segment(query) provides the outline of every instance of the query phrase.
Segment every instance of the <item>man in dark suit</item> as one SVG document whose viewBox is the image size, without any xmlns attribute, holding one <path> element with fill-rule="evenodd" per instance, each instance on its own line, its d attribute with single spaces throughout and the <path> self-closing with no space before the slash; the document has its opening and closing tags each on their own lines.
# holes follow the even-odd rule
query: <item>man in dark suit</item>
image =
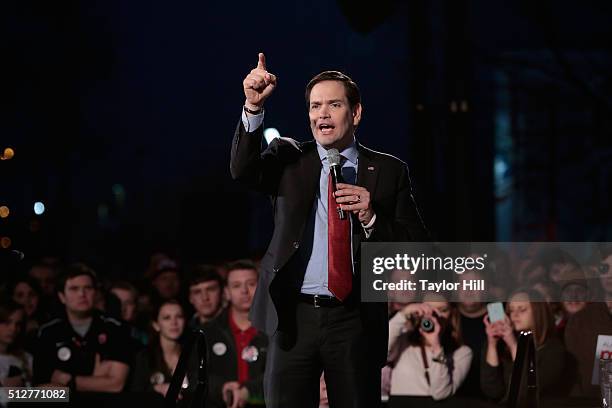
<svg viewBox="0 0 612 408">
<path fill-rule="evenodd" d="M 267 407 L 318 407 L 319 376 L 324 372 L 331 407 L 375 407 L 380 405 L 380 370 L 386 361 L 388 330 L 387 304 L 360 302 L 360 242 L 375 241 L 418 241 L 427 239 L 427 234 L 412 196 L 407 166 L 397 158 L 368 149 L 355 142 L 354 133 L 361 119 L 362 109 L 358 87 L 348 76 L 336 71 L 326 71 L 313 78 L 305 90 L 311 128 L 315 140 L 302 143 L 289 139 L 277 138 L 262 153 L 264 103 L 277 85 L 276 77 L 266 70 L 264 54 L 259 54 L 258 65 L 244 79 L 245 106 L 232 143 L 230 170 L 233 178 L 271 196 L 275 227 L 269 248 L 262 261 L 258 287 L 250 316 L 252 323 L 270 336 L 264 387 Z M 347 182 L 338 184 L 334 193 L 327 151 L 336 149 L 340 152 L 343 179 Z M 337 209 L 349 213 L 348 217 L 340 219 Z"/>
</svg>

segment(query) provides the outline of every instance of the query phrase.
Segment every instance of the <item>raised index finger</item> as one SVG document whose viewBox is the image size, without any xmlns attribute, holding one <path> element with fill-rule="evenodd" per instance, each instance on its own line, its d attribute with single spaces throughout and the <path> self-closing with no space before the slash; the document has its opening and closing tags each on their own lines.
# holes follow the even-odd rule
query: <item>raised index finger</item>
<svg viewBox="0 0 612 408">
<path fill-rule="evenodd" d="M 259 53 L 258 56 L 259 59 L 258 60 L 257 68 L 259 69 L 266 70 L 266 64 L 265 57 L 264 53 Z"/>
</svg>

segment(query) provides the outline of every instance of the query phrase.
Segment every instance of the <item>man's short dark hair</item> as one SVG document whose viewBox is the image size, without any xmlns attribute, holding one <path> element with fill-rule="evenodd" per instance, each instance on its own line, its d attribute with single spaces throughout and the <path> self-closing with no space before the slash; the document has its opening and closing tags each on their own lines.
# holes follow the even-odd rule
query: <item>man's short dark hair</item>
<svg viewBox="0 0 612 408">
<path fill-rule="evenodd" d="M 223 285 L 223 278 L 219 274 L 214 266 L 205 264 L 199 264 L 192 267 L 189 272 L 188 281 L 188 288 L 191 289 L 191 287 L 205 282 L 214 281 L 218 282 L 219 285 L 222 289 Z"/>
<path fill-rule="evenodd" d="M 361 103 L 360 91 L 356 83 L 348 76 L 339 71 L 324 71 L 312 78 L 306 87 L 305 97 L 307 105 L 309 107 L 310 99 L 310 95 L 313 87 L 318 83 L 325 81 L 337 81 L 342 83 L 345 89 L 346 96 L 348 100 L 350 108 L 353 109 L 356 105 Z"/>
<path fill-rule="evenodd" d="M 238 260 L 228 263 L 226 267 L 227 274 L 226 276 L 226 280 L 228 279 L 231 272 L 235 270 L 245 269 L 249 270 L 253 270 L 257 273 L 258 273 L 257 266 L 252 260 L 248 259 L 240 259 L 242 260 Z"/>
<path fill-rule="evenodd" d="M 95 271 L 84 263 L 73 263 L 65 268 L 59 277 L 56 288 L 57 292 L 64 292 L 66 283 L 70 279 L 75 278 L 79 276 L 88 276 L 91 278 L 93 286 L 97 288 L 98 280 L 97 275 Z"/>
</svg>

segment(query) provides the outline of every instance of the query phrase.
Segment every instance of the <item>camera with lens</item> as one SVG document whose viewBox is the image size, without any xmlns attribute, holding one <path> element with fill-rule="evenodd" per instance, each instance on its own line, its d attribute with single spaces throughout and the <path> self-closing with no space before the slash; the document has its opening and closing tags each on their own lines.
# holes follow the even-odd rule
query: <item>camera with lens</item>
<svg viewBox="0 0 612 408">
<path fill-rule="evenodd" d="M 420 316 L 416 314 L 412 314 L 410 320 L 414 328 L 419 327 L 424 332 L 428 333 L 434 331 L 435 327 L 434 321 L 430 317 L 424 316 Z M 433 313 L 433 316 L 438 317 L 436 313 Z"/>
</svg>

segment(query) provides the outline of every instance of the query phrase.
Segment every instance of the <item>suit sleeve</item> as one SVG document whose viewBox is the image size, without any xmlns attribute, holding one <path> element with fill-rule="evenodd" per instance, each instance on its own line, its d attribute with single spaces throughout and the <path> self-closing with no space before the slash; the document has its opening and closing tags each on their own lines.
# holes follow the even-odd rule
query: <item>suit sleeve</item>
<svg viewBox="0 0 612 408">
<path fill-rule="evenodd" d="M 377 218 L 374 227 L 374 229 L 368 241 L 373 242 L 417 242 L 428 241 L 431 239 L 419 213 L 412 191 L 407 165 L 402 165 L 396 188 L 397 190 L 394 211 L 386 211 L 381 208 L 377 208 L 376 203 L 372 205 Z"/>
<path fill-rule="evenodd" d="M 284 163 L 293 160 L 301 152 L 297 143 L 290 139 L 276 137 L 262 153 L 263 125 L 258 127 L 253 132 L 247 132 L 241 119 L 236 129 L 232 143 L 230 163 L 230 171 L 232 178 L 251 188 L 264 193 L 272 194 L 276 192 Z"/>
</svg>

